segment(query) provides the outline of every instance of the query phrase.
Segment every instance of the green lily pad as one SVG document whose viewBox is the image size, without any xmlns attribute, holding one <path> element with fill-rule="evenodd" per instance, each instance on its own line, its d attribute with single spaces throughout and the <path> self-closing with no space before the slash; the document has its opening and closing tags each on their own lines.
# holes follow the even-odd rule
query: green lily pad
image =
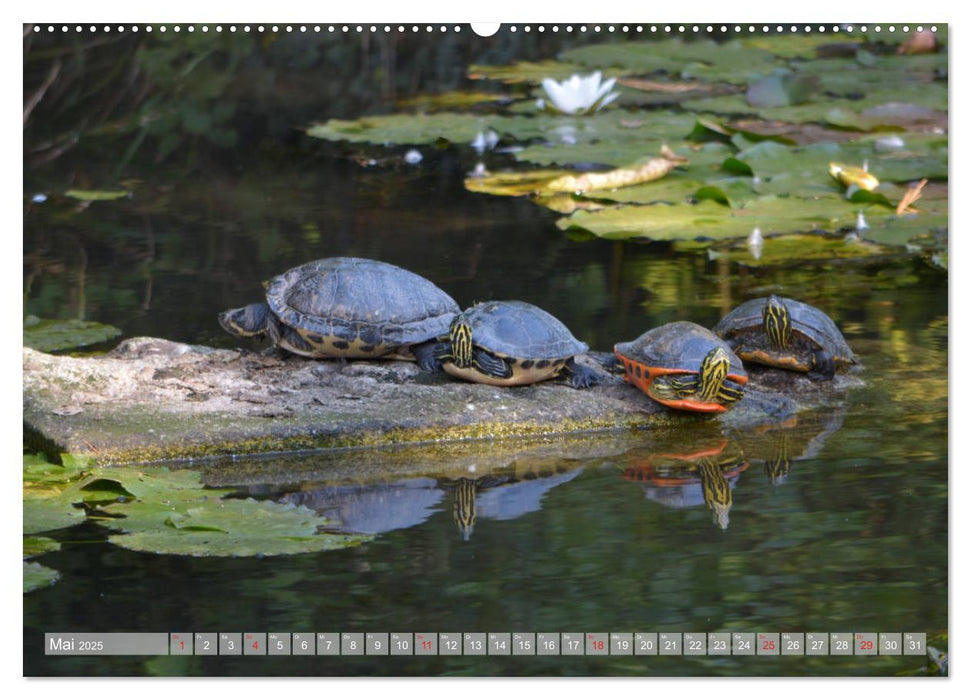
<svg viewBox="0 0 971 700">
<path fill-rule="evenodd" d="M 53 352 L 102 343 L 121 334 L 121 330 L 113 326 L 89 321 L 69 320 L 42 320 L 29 316 L 24 323 L 23 345 L 44 352 Z"/>
<path fill-rule="evenodd" d="M 815 59 L 820 48 L 837 43 L 842 44 L 861 44 L 865 41 L 863 36 L 836 36 L 815 31 L 807 33 L 803 31 L 792 33 L 788 31 L 782 34 L 757 34 L 740 40 L 743 46 L 765 50 L 781 58 Z"/>
<path fill-rule="evenodd" d="M 73 189 L 65 192 L 65 196 L 83 201 L 110 201 L 120 199 L 129 196 L 130 192 L 123 190 L 87 190 Z"/>
<path fill-rule="evenodd" d="M 103 526 L 121 533 L 109 536 L 109 541 L 119 546 L 140 551 L 198 556 L 264 556 L 323 551 L 357 545 L 368 539 L 364 537 L 324 534 L 318 531 L 330 522 L 302 506 L 247 500 L 227 499 L 228 490 L 203 489 L 199 473 L 183 470 L 175 471 L 159 468 L 144 472 L 130 467 L 101 470 L 86 483 L 103 493 L 105 489 L 104 481 L 113 481 L 136 499 L 101 507 L 101 514 L 112 516 L 99 521 Z"/>
<path fill-rule="evenodd" d="M 863 131 L 894 128 L 904 129 L 925 125 L 947 124 L 948 113 L 908 103 L 892 102 L 859 111 L 842 108 L 835 108 L 826 113 L 826 121 L 836 126 Z"/>
<path fill-rule="evenodd" d="M 396 103 L 399 108 L 421 111 L 436 111 L 453 110 L 506 101 L 513 99 L 512 95 L 483 92 L 479 91 L 465 91 L 458 90 L 429 95 L 420 95 L 400 100 Z"/>
<path fill-rule="evenodd" d="M 737 41 L 718 43 L 706 40 L 688 41 L 672 39 L 590 45 L 566 51 L 559 56 L 562 60 L 602 69 L 617 66 L 639 73 L 665 72 L 681 78 L 695 78 L 711 82 L 726 82 L 746 85 L 753 76 L 767 74 L 783 64 L 771 53 L 763 49 L 746 46 Z"/>
<path fill-rule="evenodd" d="M 482 79 L 495 80 L 510 84 L 523 83 L 540 84 L 544 78 L 550 78 L 561 81 L 570 77 L 575 74 L 587 74 L 591 72 L 588 68 L 577 64 L 551 60 L 544 60 L 538 62 L 522 61 L 506 65 L 497 66 L 473 64 L 468 68 L 468 78 L 473 79 Z M 626 74 L 630 70 L 620 70 L 603 71 L 603 77 L 608 78 Z"/>
<path fill-rule="evenodd" d="M 807 103 L 819 87 L 819 80 L 814 76 L 800 75 L 787 71 L 778 71 L 768 76 L 754 81 L 750 84 L 746 93 L 746 99 L 749 104 L 756 107 L 777 107 Z"/>
<path fill-rule="evenodd" d="M 75 505 L 84 499 L 78 492 L 78 481 L 85 472 L 87 461 L 76 460 L 64 466 L 49 463 L 41 455 L 25 455 L 24 459 L 23 478 L 23 534 L 30 534 L 55 530 L 79 524 L 85 517 L 85 513 Z"/>
<path fill-rule="evenodd" d="M 35 536 L 25 536 L 23 539 L 23 558 L 27 559 L 47 553 L 59 550 L 61 546 L 59 542 L 50 538 Z"/>
<path fill-rule="evenodd" d="M 840 187 L 828 175 L 829 162 L 863 165 L 864 161 L 868 162 L 869 171 L 883 183 L 911 181 L 926 177 L 930 179 L 947 179 L 947 137 L 909 134 L 903 137 L 904 149 L 882 150 L 878 139 L 871 138 L 839 143 L 824 142 L 800 147 L 788 147 L 772 142 L 759 143 L 739 152 L 734 159 L 747 165 L 759 179 L 757 190 L 762 193 L 812 195 L 838 191 Z"/>
<path fill-rule="evenodd" d="M 734 209 L 709 199 L 694 204 L 656 205 L 641 206 L 629 205 L 592 212 L 580 211 L 556 223 L 562 229 L 580 228 L 601 237 L 613 239 L 646 238 L 657 240 L 711 240 L 747 237 L 754 228 L 759 228 L 764 234 L 814 231 L 818 230 L 833 231 L 853 228 L 856 221 L 856 210 L 837 195 L 811 199 L 788 197 L 764 196 L 748 201 L 743 208 Z"/>
<path fill-rule="evenodd" d="M 433 114 L 396 114 L 365 117 L 355 120 L 332 119 L 323 124 L 317 124 L 307 129 L 307 134 L 311 137 L 334 141 L 367 142 L 385 145 L 417 145 L 433 143 L 441 139 L 457 144 L 471 143 L 478 133 L 489 127 L 488 120 L 479 115 L 450 112 L 441 112 Z"/>
<path fill-rule="evenodd" d="M 60 573 L 55 570 L 44 566 L 36 562 L 25 562 L 23 564 L 23 592 L 27 593 L 51 586 L 58 581 L 60 577 Z"/>
<path fill-rule="evenodd" d="M 207 502 L 200 499 L 192 503 L 137 503 L 120 505 L 106 510 L 125 514 L 126 518 L 105 522 L 108 527 L 125 530 L 124 534 L 110 535 L 109 541 L 124 548 L 157 553 L 197 556 L 265 556 L 314 552 L 345 548 L 367 541 L 366 537 L 317 533 L 328 521 L 305 507 L 252 500 L 215 500 Z"/>
</svg>

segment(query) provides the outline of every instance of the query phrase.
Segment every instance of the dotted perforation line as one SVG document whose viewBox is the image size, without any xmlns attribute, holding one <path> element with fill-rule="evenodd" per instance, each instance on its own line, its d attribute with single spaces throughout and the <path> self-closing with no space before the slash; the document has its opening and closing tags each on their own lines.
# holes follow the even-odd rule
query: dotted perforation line
<svg viewBox="0 0 971 700">
<path fill-rule="evenodd" d="M 608 32 L 666 34 L 739 33 L 757 34 L 842 33 L 851 34 L 855 32 L 866 33 L 925 31 L 938 32 L 938 25 L 754 25 L 668 25 L 513 25 L 499 29 L 511 32 L 564 32 L 595 33 Z M 141 32 L 188 32 L 273 33 L 397 33 L 402 34 L 463 32 L 463 28 L 457 25 L 275 25 L 71 25 L 35 24 L 33 28 L 34 33 L 75 32 L 136 33 Z"/>
</svg>

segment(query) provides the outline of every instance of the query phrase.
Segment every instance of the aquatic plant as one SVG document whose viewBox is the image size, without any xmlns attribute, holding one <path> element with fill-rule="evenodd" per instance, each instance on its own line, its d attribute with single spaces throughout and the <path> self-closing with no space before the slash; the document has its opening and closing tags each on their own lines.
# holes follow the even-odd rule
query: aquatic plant
<svg viewBox="0 0 971 700">
<path fill-rule="evenodd" d="M 543 99 L 538 100 L 538 106 L 542 109 L 552 109 L 564 114 L 575 115 L 584 114 L 600 110 L 619 96 L 619 92 L 610 92 L 616 81 L 615 77 L 603 82 L 601 71 L 596 71 L 585 77 L 575 74 L 568 79 L 560 82 L 548 77 L 542 80 L 542 86 L 549 99 L 549 104 Z"/>
</svg>

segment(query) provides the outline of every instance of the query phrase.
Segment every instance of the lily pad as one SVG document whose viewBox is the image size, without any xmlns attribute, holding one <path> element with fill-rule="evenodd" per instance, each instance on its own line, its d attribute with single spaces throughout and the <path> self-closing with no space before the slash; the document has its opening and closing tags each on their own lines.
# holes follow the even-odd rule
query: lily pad
<svg viewBox="0 0 971 700">
<path fill-rule="evenodd" d="M 656 240 L 714 240 L 746 237 L 755 227 L 767 233 L 807 232 L 817 230 L 833 231 L 853 227 L 856 217 L 851 207 L 834 195 L 814 199 L 768 196 L 755 199 L 747 203 L 744 208 L 734 209 L 709 199 L 693 204 L 635 206 L 630 205 L 594 212 L 578 212 L 556 223 L 562 229 L 580 228 L 603 238 L 615 239 L 646 238 Z"/>
<path fill-rule="evenodd" d="M 468 68 L 468 78 L 473 79 L 482 79 L 495 80 L 510 84 L 525 83 L 540 84 L 544 78 L 551 78 L 561 80 L 568 78 L 575 74 L 583 74 L 591 72 L 586 67 L 573 63 L 551 60 L 544 60 L 538 62 L 522 61 L 506 65 L 497 66 L 473 64 Z M 629 73 L 629 70 L 619 69 L 604 71 L 604 77 L 609 78 Z"/>
<path fill-rule="evenodd" d="M 36 562 L 25 562 L 23 564 L 23 592 L 27 593 L 51 586 L 58 581 L 60 577 L 60 573 L 55 570 L 44 566 Z"/>
<path fill-rule="evenodd" d="M 759 74 L 764 75 L 784 64 L 771 53 L 763 49 L 746 46 L 738 41 L 719 43 L 705 40 L 695 41 L 676 39 L 590 45 L 566 51 L 559 56 L 563 60 L 601 69 L 617 66 L 639 73 L 665 72 L 683 79 L 694 78 L 712 82 L 721 81 L 746 85 L 752 77 Z"/>
<path fill-rule="evenodd" d="M 428 95 L 420 95 L 400 100 L 396 103 L 398 108 L 426 111 L 453 110 L 500 102 L 506 102 L 512 100 L 513 96 L 506 94 L 501 94 L 478 91 L 465 91 L 457 90 Z"/>
<path fill-rule="evenodd" d="M 110 535 L 109 541 L 124 548 L 157 553 L 197 556 L 265 556 L 325 551 L 357 545 L 369 539 L 361 536 L 321 534 L 317 530 L 328 522 L 306 507 L 251 500 L 221 500 L 205 501 L 200 499 L 192 503 L 136 503 L 113 507 L 108 511 L 125 514 L 125 519 L 106 521 L 108 527 L 124 530 L 124 534 Z"/>
<path fill-rule="evenodd" d="M 120 335 L 122 331 L 113 326 L 89 321 L 71 320 L 43 320 L 28 316 L 24 323 L 23 345 L 44 352 L 59 351 L 101 343 Z"/>
<path fill-rule="evenodd" d="M 876 139 L 864 139 L 839 143 L 826 142 L 798 147 L 787 147 L 770 141 L 757 144 L 739 152 L 734 159 L 748 166 L 759 179 L 757 190 L 762 193 L 812 195 L 842 190 L 829 176 L 829 164 L 833 162 L 860 165 L 868 161 L 869 171 L 882 183 L 911 181 L 926 177 L 930 179 L 943 179 L 947 177 L 947 137 L 930 137 L 923 135 L 908 135 L 904 138 L 905 148 L 886 152 L 878 148 Z"/>
<path fill-rule="evenodd" d="M 87 190 L 73 189 L 65 192 L 65 196 L 83 201 L 110 201 L 120 199 L 129 196 L 130 192 L 125 190 Z"/>
<path fill-rule="evenodd" d="M 766 77 L 751 82 L 745 96 L 750 105 L 757 107 L 777 107 L 807 103 L 819 87 L 819 80 L 814 76 L 798 75 L 788 71 L 778 71 Z"/>
<path fill-rule="evenodd" d="M 23 534 L 30 534 L 55 530 L 79 524 L 86 517 L 84 512 L 75 505 L 84 499 L 78 490 L 79 479 L 86 473 L 86 461 L 77 460 L 66 465 L 49 464 L 41 455 L 25 455 L 23 462 Z"/>
<path fill-rule="evenodd" d="M 812 59 L 816 57 L 820 49 L 836 43 L 847 45 L 864 43 L 864 37 L 859 35 L 853 37 L 844 35 L 837 37 L 830 34 L 815 32 L 800 32 L 795 33 L 787 32 L 783 34 L 756 34 L 740 40 L 743 46 L 765 50 L 781 58 L 789 58 Z"/>
<path fill-rule="evenodd" d="M 433 143 L 441 138 L 456 144 L 471 143 L 477 134 L 489 127 L 488 120 L 480 115 L 450 112 L 442 112 L 433 114 L 396 114 L 365 117 L 355 120 L 332 119 L 323 124 L 314 125 L 307 130 L 308 136 L 334 141 L 367 142 L 385 145 L 417 145 Z"/>
<path fill-rule="evenodd" d="M 35 536 L 25 536 L 23 539 L 23 558 L 27 559 L 47 553 L 59 550 L 61 546 L 59 542 L 50 538 Z"/>
<path fill-rule="evenodd" d="M 110 517 L 98 521 L 106 527 L 120 532 L 109 537 L 109 542 L 133 550 L 197 556 L 264 556 L 322 551 L 356 545 L 368 539 L 364 537 L 324 534 L 318 531 L 330 522 L 304 507 L 250 499 L 242 500 L 224 498 L 230 491 L 203 489 L 199 473 L 184 470 L 174 471 L 158 468 L 150 472 L 129 468 L 102 470 L 85 484 L 104 493 L 104 481 L 113 481 L 136 499 L 102 506 L 101 513 Z"/>
</svg>

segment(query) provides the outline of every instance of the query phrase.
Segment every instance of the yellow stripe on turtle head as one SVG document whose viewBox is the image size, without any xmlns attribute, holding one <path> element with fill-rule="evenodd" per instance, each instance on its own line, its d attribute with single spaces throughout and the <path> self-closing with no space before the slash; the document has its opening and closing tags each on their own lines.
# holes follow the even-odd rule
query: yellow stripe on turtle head
<svg viewBox="0 0 971 700">
<path fill-rule="evenodd" d="M 705 401 L 710 401 L 718 395 L 724 381 L 728 375 L 730 367 L 730 359 L 726 351 L 722 347 L 717 347 L 706 355 L 702 362 L 699 374 L 699 384 L 697 393 L 698 397 Z"/>
<path fill-rule="evenodd" d="M 472 330 L 471 325 L 464 314 L 457 314 L 451 322 L 449 330 L 449 336 L 451 347 L 452 363 L 460 368 L 467 368 L 472 366 Z"/>
<path fill-rule="evenodd" d="M 772 347 L 779 350 L 788 348 L 792 330 L 790 313 L 782 300 L 776 295 L 770 296 L 762 310 L 763 326 Z"/>
</svg>

